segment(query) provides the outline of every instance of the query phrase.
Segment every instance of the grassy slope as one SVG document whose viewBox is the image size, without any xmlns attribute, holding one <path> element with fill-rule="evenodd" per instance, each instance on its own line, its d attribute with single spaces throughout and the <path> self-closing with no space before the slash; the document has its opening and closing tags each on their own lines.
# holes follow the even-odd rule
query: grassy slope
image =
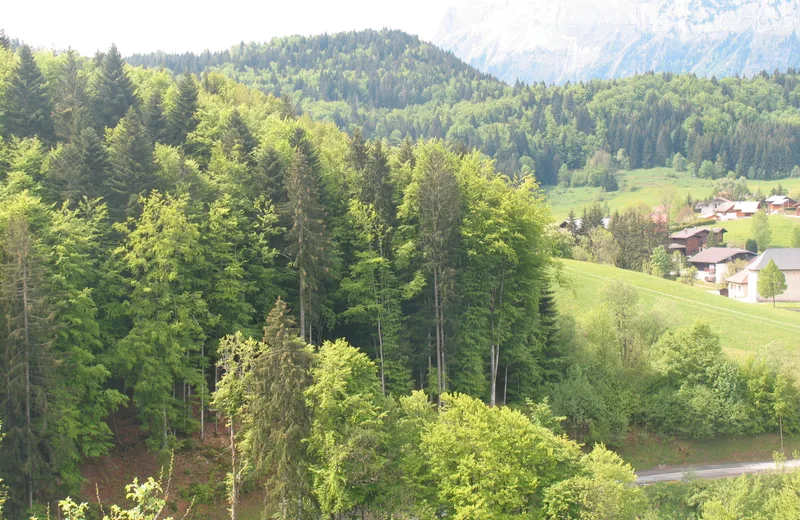
<svg viewBox="0 0 800 520">
<path fill-rule="evenodd" d="M 704 199 L 712 193 L 713 181 L 703 179 L 691 178 L 687 172 L 676 173 L 671 168 L 659 168 L 624 171 L 618 173 L 620 190 L 613 192 L 605 192 L 599 188 L 588 187 L 576 188 L 563 188 L 552 186 L 544 187 L 549 199 L 554 217 L 559 220 L 566 218 L 571 207 L 579 217 L 583 207 L 595 201 L 607 202 L 612 212 L 642 202 L 651 207 L 658 206 L 661 193 L 665 186 L 673 186 L 679 198 L 684 201 L 688 193 L 695 199 Z M 766 194 L 779 183 L 790 191 L 800 190 L 800 178 L 794 178 L 777 181 L 750 181 L 748 184 L 751 190 L 759 189 Z"/>
<path fill-rule="evenodd" d="M 636 272 L 622 270 L 611 266 L 564 260 L 564 273 L 573 286 L 558 288 L 557 295 L 560 312 L 571 313 L 580 321 L 586 318 L 602 304 L 602 289 L 609 279 L 621 278 L 639 289 L 640 300 L 643 304 L 660 311 L 671 326 L 677 327 L 690 324 L 697 319 L 707 320 L 721 337 L 723 347 L 735 357 L 742 358 L 749 354 L 769 350 L 772 354 L 783 355 L 797 352 L 800 348 L 800 314 L 788 309 L 779 308 L 775 309 L 767 305 L 743 303 L 713 294 L 702 288 L 694 287 Z"/>
<path fill-rule="evenodd" d="M 794 226 L 800 226 L 800 219 L 796 218 L 779 215 L 770 215 L 768 219 L 772 233 L 772 238 L 771 247 L 789 247 L 790 243 L 790 232 Z M 752 237 L 752 219 L 741 219 L 732 221 L 723 222 L 717 225 L 724 227 L 728 232 L 725 236 L 728 247 L 744 247 L 746 240 Z"/>
</svg>

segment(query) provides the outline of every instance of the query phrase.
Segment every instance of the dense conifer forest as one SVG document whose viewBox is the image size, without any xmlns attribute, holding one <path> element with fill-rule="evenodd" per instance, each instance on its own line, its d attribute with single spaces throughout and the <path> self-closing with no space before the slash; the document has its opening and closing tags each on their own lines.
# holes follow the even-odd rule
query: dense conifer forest
<svg viewBox="0 0 800 520">
<path fill-rule="evenodd" d="M 133 64 L 205 75 L 216 71 L 261 91 L 288 98 L 312 119 L 331 122 L 350 132 L 357 128 L 368 138 L 387 139 L 395 145 L 407 137 L 444 138 L 468 150 L 475 148 L 496 161 L 496 169 L 509 175 L 534 172 L 540 184 L 557 185 L 562 166 L 569 170 L 582 169 L 597 150 L 604 149 L 631 169 L 668 165 L 678 152 L 698 169 L 705 160 L 716 164 L 720 177 L 731 171 L 755 180 L 785 177 L 800 163 L 798 75 L 796 71 L 767 71 L 753 78 L 702 78 L 689 74 L 645 74 L 613 81 L 597 80 L 561 86 L 515 84 L 510 86 L 469 66 L 448 53 L 401 31 L 359 31 L 322 36 L 277 38 L 266 43 L 242 43 L 222 52 L 135 55 L 130 58 Z M 597 174 L 589 182 L 614 189 L 608 180 Z"/>
</svg>

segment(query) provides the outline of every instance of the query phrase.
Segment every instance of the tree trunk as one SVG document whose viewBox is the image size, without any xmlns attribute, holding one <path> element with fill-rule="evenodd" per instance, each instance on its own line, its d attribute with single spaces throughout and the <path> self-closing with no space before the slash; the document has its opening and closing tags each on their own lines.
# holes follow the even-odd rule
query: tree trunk
<svg viewBox="0 0 800 520">
<path fill-rule="evenodd" d="M 497 367 L 499 355 L 499 347 L 493 344 L 491 346 L 490 355 L 491 359 L 490 361 L 491 381 L 490 398 L 489 407 L 496 407 L 496 391 L 497 371 Z"/>
<path fill-rule="evenodd" d="M 441 332 L 441 324 L 439 316 L 440 312 L 438 271 L 435 266 L 433 270 L 434 280 L 434 301 L 435 321 L 436 343 L 437 375 L 437 402 L 439 406 L 441 406 L 442 382 L 442 355 Z"/>
<path fill-rule="evenodd" d="M 380 363 L 379 367 L 381 383 L 382 392 L 383 396 L 386 396 L 386 385 L 384 367 L 383 341 L 382 330 L 382 323 L 380 318 L 378 318 L 377 323 L 377 333 L 378 337 L 379 357 Z"/>
<path fill-rule="evenodd" d="M 779 429 L 780 437 L 781 449 L 781 453 L 785 453 L 784 450 L 783 430 L 782 425 L 782 416 L 779 416 Z"/>
<path fill-rule="evenodd" d="M 205 355 L 204 342 L 201 346 L 201 361 L 202 365 L 201 370 L 202 376 L 201 380 L 200 395 L 200 421 L 201 425 L 200 432 L 200 436 L 201 442 L 204 438 L 205 430 L 204 404 L 205 386 L 206 381 L 205 378 Z"/>
<path fill-rule="evenodd" d="M 508 365 L 506 364 L 505 368 L 504 385 L 503 406 L 506 406 L 507 402 L 507 398 L 508 376 Z"/>
<path fill-rule="evenodd" d="M 238 513 L 237 509 L 238 495 L 238 482 L 239 477 L 237 463 L 235 440 L 235 428 L 233 419 L 231 419 L 229 428 L 230 436 L 230 445 L 232 469 L 230 501 L 231 505 L 230 511 L 231 515 L 231 520 L 236 520 Z"/>
<path fill-rule="evenodd" d="M 26 441 L 26 456 L 30 458 L 32 449 L 31 444 L 31 394 L 30 355 L 30 340 L 29 297 L 28 276 L 27 253 L 24 259 L 21 254 L 19 259 L 22 266 L 22 289 L 21 287 L 23 307 L 22 311 L 23 317 L 23 335 L 25 354 L 25 407 L 27 436 Z M 30 469 L 25 469 L 25 475 L 27 500 L 29 510 L 33 505 L 33 486 L 32 475 Z"/>
</svg>

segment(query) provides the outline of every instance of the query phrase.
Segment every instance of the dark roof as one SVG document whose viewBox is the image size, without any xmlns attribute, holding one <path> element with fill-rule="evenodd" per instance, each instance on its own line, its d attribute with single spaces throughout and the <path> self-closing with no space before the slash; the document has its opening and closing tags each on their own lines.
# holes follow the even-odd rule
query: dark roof
<svg viewBox="0 0 800 520">
<path fill-rule="evenodd" d="M 754 271 L 758 271 L 766 267 L 771 259 L 773 260 L 779 269 L 783 271 L 790 270 L 800 270 L 800 248 L 777 248 L 775 249 L 769 249 L 756 259 L 751 265 L 749 269 Z"/>
<path fill-rule="evenodd" d="M 727 232 L 724 228 L 715 228 L 711 229 L 707 228 L 698 228 L 687 228 L 671 234 L 669 238 L 676 239 L 686 239 L 697 235 L 703 233 L 707 233 L 712 230 L 714 233 Z"/>
<path fill-rule="evenodd" d="M 701 263 L 712 264 L 723 263 L 738 255 L 753 256 L 755 255 L 751 252 L 743 249 L 736 248 L 712 247 L 704 250 L 691 257 L 688 261 L 692 263 Z"/>
</svg>

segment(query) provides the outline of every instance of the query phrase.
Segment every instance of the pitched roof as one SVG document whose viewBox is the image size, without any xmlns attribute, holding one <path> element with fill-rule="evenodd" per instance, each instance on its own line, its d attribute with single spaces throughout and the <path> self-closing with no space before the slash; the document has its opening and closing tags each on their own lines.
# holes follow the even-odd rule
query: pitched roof
<svg viewBox="0 0 800 520">
<path fill-rule="evenodd" d="M 769 249 L 760 255 L 748 268 L 753 271 L 759 271 L 767 266 L 770 260 L 773 260 L 777 266 L 781 271 L 794 270 L 800 270 L 800 248 L 778 248 L 774 249 Z"/>
<path fill-rule="evenodd" d="M 695 227 L 684 229 L 671 234 L 669 238 L 678 239 L 686 239 L 703 233 L 707 233 L 712 230 L 714 233 L 727 232 L 727 230 L 723 228 L 702 228 Z"/>
<path fill-rule="evenodd" d="M 691 257 L 687 262 L 696 263 L 705 263 L 712 264 L 723 263 L 738 255 L 754 256 L 752 252 L 742 249 L 737 248 L 711 247 L 700 252 Z"/>
<path fill-rule="evenodd" d="M 759 210 L 760 205 L 760 201 L 737 201 L 735 205 L 734 209 L 746 213 L 754 213 Z"/>
<path fill-rule="evenodd" d="M 697 235 L 703 233 L 708 233 L 710 229 L 703 228 L 699 228 L 695 227 L 693 228 L 687 228 L 676 232 L 671 234 L 669 238 L 682 239 L 686 239 Z"/>
<path fill-rule="evenodd" d="M 793 204 L 796 202 L 789 197 L 784 195 L 773 195 L 766 199 L 766 203 L 777 205 L 782 205 L 788 202 Z"/>
<path fill-rule="evenodd" d="M 736 203 L 730 201 L 720 205 L 715 211 L 717 213 L 726 213 L 734 209 L 736 205 Z"/>
<path fill-rule="evenodd" d="M 727 282 L 737 284 L 745 284 L 748 282 L 749 270 L 745 269 L 726 279 Z"/>
</svg>

